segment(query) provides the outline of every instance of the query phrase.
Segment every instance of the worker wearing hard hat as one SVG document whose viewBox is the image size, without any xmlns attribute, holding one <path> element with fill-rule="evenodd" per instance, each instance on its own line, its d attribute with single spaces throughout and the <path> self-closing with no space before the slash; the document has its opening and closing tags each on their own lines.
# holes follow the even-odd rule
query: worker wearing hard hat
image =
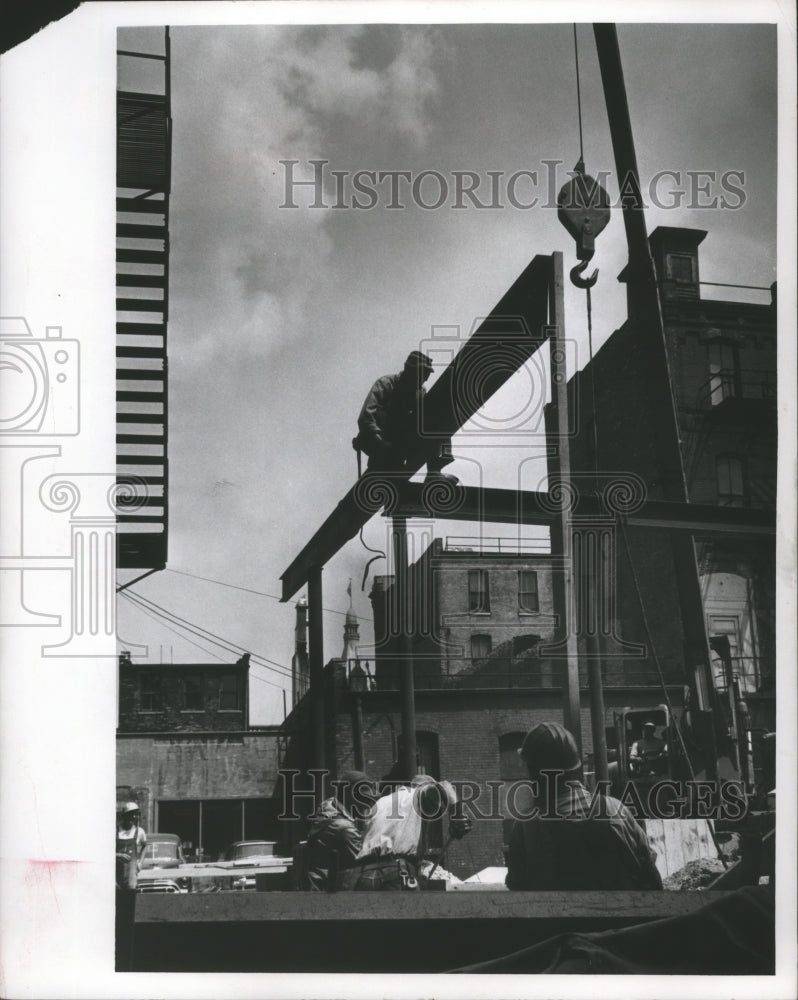
<svg viewBox="0 0 798 1000">
<path fill-rule="evenodd" d="M 309 889 L 334 889 L 332 882 L 339 882 L 338 873 L 352 867 L 362 845 L 362 830 L 365 818 L 369 813 L 376 798 L 375 786 L 364 772 L 352 770 L 343 773 L 340 780 L 334 783 L 335 795 L 324 800 L 312 818 L 307 840 L 306 863 Z"/>
<path fill-rule="evenodd" d="M 369 457 L 368 470 L 374 472 L 413 472 L 426 462 L 429 481 L 457 484 L 457 478 L 442 472 L 443 467 L 452 461 L 450 437 L 432 433 L 424 424 L 423 410 L 425 395 L 424 383 L 432 373 L 433 363 L 429 356 L 419 351 L 412 351 L 407 357 L 402 372 L 383 376 L 374 383 L 363 404 L 358 420 L 359 433 L 352 443 L 355 448 Z"/>
<path fill-rule="evenodd" d="M 140 808 L 137 803 L 130 801 L 123 804 L 117 823 L 116 840 L 116 887 L 122 891 L 135 891 L 137 886 L 137 878 L 141 865 L 141 860 L 147 841 L 146 833 L 139 824 L 140 816 Z"/>
<path fill-rule="evenodd" d="M 629 758 L 631 771 L 637 774 L 646 773 L 662 773 L 666 767 L 665 756 L 667 752 L 667 743 L 656 735 L 656 724 L 649 720 L 643 723 L 642 738 L 632 743 Z"/>
<path fill-rule="evenodd" d="M 530 810 L 526 818 L 517 818 L 511 833 L 507 856 L 507 887 L 520 890 L 575 890 L 662 889 L 662 882 L 646 834 L 621 802 L 609 796 L 597 797 L 595 802 L 581 781 L 581 761 L 573 735 L 558 723 L 544 722 L 534 727 L 528 734 L 518 752 L 524 761 L 533 785 L 535 810 Z"/>
</svg>

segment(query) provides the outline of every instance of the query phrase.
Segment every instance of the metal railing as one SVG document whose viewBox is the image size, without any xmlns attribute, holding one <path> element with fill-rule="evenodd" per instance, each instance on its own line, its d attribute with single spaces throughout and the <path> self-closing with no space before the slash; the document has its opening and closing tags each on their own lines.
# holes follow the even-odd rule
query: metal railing
<svg viewBox="0 0 798 1000">
<path fill-rule="evenodd" d="M 451 536 L 447 535 L 445 541 L 445 552 L 470 552 L 482 554 L 486 553 L 516 555 L 527 554 L 538 554 L 545 555 L 550 554 L 550 544 L 548 539 L 520 539 L 507 536 L 503 537 L 495 536 Z"/>
</svg>

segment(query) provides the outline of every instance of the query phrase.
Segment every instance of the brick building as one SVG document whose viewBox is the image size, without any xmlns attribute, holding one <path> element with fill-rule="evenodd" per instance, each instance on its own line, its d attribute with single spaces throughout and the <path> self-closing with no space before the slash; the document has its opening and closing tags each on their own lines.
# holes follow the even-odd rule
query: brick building
<svg viewBox="0 0 798 1000">
<path fill-rule="evenodd" d="M 697 774 L 733 775 L 734 751 L 728 740 L 729 676 L 736 677 L 748 701 L 753 725 L 771 729 L 774 723 L 774 546 L 769 535 L 696 537 L 693 572 L 707 630 L 715 659 L 708 672 L 696 668 L 685 624 L 685 549 L 666 531 L 624 526 L 617 514 L 642 499 L 674 499 L 667 476 L 686 481 L 688 499 L 696 503 L 750 507 L 774 505 L 776 457 L 775 364 L 776 350 L 775 300 L 763 305 L 701 299 L 698 251 L 704 232 L 660 227 L 650 238 L 661 292 L 665 339 L 663 360 L 647 318 L 637 315 L 634 288 L 630 286 L 628 321 L 607 340 L 590 364 L 570 380 L 571 412 L 576 421 L 571 442 L 572 483 L 578 491 L 601 492 L 608 505 L 607 516 L 581 521 L 575 514 L 572 556 L 576 580 L 584 569 L 603 565 L 594 589 L 578 596 L 575 627 L 580 664 L 583 755 L 590 770 L 592 743 L 587 681 L 587 658 L 601 661 L 608 748 L 618 747 L 614 724 L 624 708 L 647 711 L 667 703 L 687 738 L 712 732 L 713 747 L 696 768 Z M 435 541 L 410 569 L 418 761 L 432 776 L 474 782 L 479 806 L 496 817 L 478 821 L 465 841 L 450 845 L 444 865 L 461 877 L 501 862 L 508 822 L 502 819 L 504 782 L 523 776 L 515 749 L 534 722 L 562 718 L 562 654 L 551 646 L 555 623 L 551 581 L 562 569 L 550 554 L 489 551 Z M 325 669 L 326 762 L 334 773 L 361 763 L 373 777 L 385 776 L 400 756 L 399 666 L 392 577 L 377 577 L 371 596 L 375 629 L 374 686 L 352 683 L 352 664 L 332 660 Z M 291 767 L 308 767 L 310 706 L 304 698 L 289 718 Z M 663 459 L 663 440 L 678 458 L 668 466 Z M 670 418 L 662 401 L 672 400 L 674 423 Z M 666 392 L 658 396 L 652 388 L 658 381 Z M 725 757 L 732 771 L 716 766 Z"/>
<path fill-rule="evenodd" d="M 775 510 L 777 442 L 776 377 L 776 285 L 762 304 L 702 298 L 698 249 L 707 234 L 699 230 L 659 227 L 651 235 L 650 244 L 660 287 L 667 365 L 687 494 L 690 503 Z M 694 701 L 725 713 L 729 699 L 729 676 L 735 677 L 751 711 L 753 727 L 775 728 L 775 539 L 769 535 L 754 537 L 728 533 L 694 537 L 705 624 L 713 656 L 711 676 L 692 672 L 686 658 L 675 592 L 677 578 L 667 535 L 639 528 L 628 530 L 632 560 L 659 658 L 692 690 Z M 650 397 L 650 333 L 636 320 L 631 292 L 628 321 L 606 341 L 591 363 L 571 380 L 573 409 L 579 418 L 578 432 L 571 444 L 571 462 L 576 477 L 598 471 L 599 483 L 630 472 L 641 479 L 647 497 L 662 498 L 662 471 L 654 426 L 661 416 L 652 412 Z M 646 643 L 640 602 L 625 552 L 620 553 L 616 566 L 617 624 L 625 639 Z"/>
<path fill-rule="evenodd" d="M 486 818 L 477 818 L 467 839 L 449 845 L 443 867 L 464 878 L 488 866 L 504 864 L 502 849 L 510 829 L 505 814 L 505 783 L 526 777 L 516 750 L 531 727 L 539 721 L 562 719 L 561 660 L 540 655 L 539 648 L 554 636 L 551 559 L 550 555 L 481 549 L 480 545 L 450 545 L 437 538 L 410 569 L 420 604 L 427 607 L 428 630 L 414 635 L 416 744 L 419 766 L 432 776 L 470 784 L 467 794 Z M 326 763 L 334 776 L 360 765 L 374 778 L 386 777 L 401 756 L 401 716 L 395 642 L 391 627 L 392 577 L 376 577 L 371 595 L 377 641 L 375 658 L 358 658 L 362 673 L 354 672 L 352 611 L 346 620 L 343 656 L 330 661 L 325 668 Z M 609 742 L 614 743 L 614 715 L 620 708 L 652 708 L 664 700 L 653 669 L 609 678 L 605 690 Z M 311 765 L 311 706 L 305 697 L 284 722 L 289 743 L 284 766 L 302 771 Z M 582 675 L 582 745 L 589 770 L 592 751 L 586 671 Z M 668 688 L 673 701 L 680 704 L 681 686 Z M 376 680 L 373 685 L 363 682 L 363 674 Z M 302 827 L 298 824 L 292 835 L 299 839 Z"/>
<path fill-rule="evenodd" d="M 278 770 L 279 728 L 271 727 L 252 728 L 249 724 L 248 695 L 248 655 L 233 664 L 136 664 L 123 652 L 119 665 L 119 716 L 117 734 L 117 799 L 133 798 L 142 808 L 142 822 L 146 830 L 175 833 L 182 837 L 189 860 L 213 860 L 233 841 L 245 839 L 280 840 Z"/>
</svg>

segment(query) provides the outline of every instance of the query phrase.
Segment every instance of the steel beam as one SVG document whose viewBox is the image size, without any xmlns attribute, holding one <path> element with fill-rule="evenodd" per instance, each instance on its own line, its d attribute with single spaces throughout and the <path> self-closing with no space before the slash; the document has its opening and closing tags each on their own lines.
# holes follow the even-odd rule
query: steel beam
<svg viewBox="0 0 798 1000">
<path fill-rule="evenodd" d="M 392 534 L 395 580 L 391 598 L 395 603 L 395 612 L 393 619 L 398 632 L 398 651 L 399 655 L 402 735 L 401 760 L 404 777 L 408 781 L 417 773 L 416 755 L 415 701 L 411 625 L 411 603 L 413 599 L 408 573 L 407 521 L 404 517 L 394 516 L 392 526 Z"/>
<path fill-rule="evenodd" d="M 427 430 L 438 434 L 452 434 L 461 428 L 544 342 L 547 336 L 548 296 L 552 266 L 552 256 L 538 255 L 528 265 L 487 317 L 457 351 L 454 358 L 427 394 L 424 411 Z M 362 492 L 353 487 L 282 575 L 282 601 L 288 601 L 307 581 L 311 567 L 325 565 L 359 530 L 379 508 L 365 502 Z"/>
<path fill-rule="evenodd" d="M 647 364 L 643 373 L 650 399 L 651 430 L 660 466 L 659 477 L 666 500 L 687 502 L 688 494 L 658 286 L 647 233 L 628 103 L 615 24 L 594 24 L 594 34 L 619 184 L 627 193 L 622 196 L 624 222 L 628 245 L 629 319 L 646 345 L 645 356 Z M 689 536 L 673 534 L 672 544 L 684 639 L 685 658 L 690 670 L 696 675 L 696 690 L 700 708 L 710 707 L 701 704 L 701 674 L 712 691 L 710 658 L 694 542 Z"/>
<path fill-rule="evenodd" d="M 448 519 L 486 523 L 550 526 L 555 520 L 557 504 L 546 492 L 458 486 L 452 495 L 452 502 L 436 503 L 441 494 L 426 491 L 421 483 L 407 482 L 390 498 L 383 511 L 387 515 Z M 775 512 L 766 509 L 734 508 L 660 500 L 647 500 L 626 515 L 626 523 L 630 526 L 701 535 L 731 534 L 754 537 L 776 535 Z M 283 601 L 287 601 L 308 581 L 310 568 L 327 561 L 376 513 L 383 509 L 382 502 L 367 509 L 356 498 L 353 486 L 283 575 Z M 573 514 L 581 516 L 607 516 L 600 496 L 585 493 L 578 496 Z"/>
<path fill-rule="evenodd" d="M 548 457 L 548 478 L 550 487 L 559 490 L 562 486 L 566 491 L 561 503 L 557 504 L 551 526 L 551 552 L 555 561 L 561 561 L 562 570 L 553 572 L 552 587 L 555 612 L 558 618 L 557 638 L 564 655 L 561 660 L 564 725 L 573 735 L 580 753 L 582 749 L 579 664 L 575 626 L 576 619 L 573 572 L 572 515 L 567 498 L 571 483 L 567 377 L 564 344 L 564 299 L 562 253 L 554 253 L 553 258 L 553 271 L 550 289 L 550 390 L 551 396 L 550 439 L 553 445 Z"/>
<path fill-rule="evenodd" d="M 480 522 L 548 526 L 554 523 L 558 502 L 546 492 L 458 486 L 451 499 L 444 497 L 438 506 L 439 495 L 426 491 L 422 483 L 411 483 L 404 485 L 396 501 L 386 508 L 386 514 Z M 734 534 L 748 536 L 774 535 L 776 528 L 775 513 L 767 509 L 736 508 L 658 500 L 646 500 L 624 515 L 627 525 L 695 534 Z M 581 518 L 606 517 L 614 511 L 605 506 L 601 497 L 591 493 L 581 493 L 576 496 L 572 514 Z"/>
</svg>

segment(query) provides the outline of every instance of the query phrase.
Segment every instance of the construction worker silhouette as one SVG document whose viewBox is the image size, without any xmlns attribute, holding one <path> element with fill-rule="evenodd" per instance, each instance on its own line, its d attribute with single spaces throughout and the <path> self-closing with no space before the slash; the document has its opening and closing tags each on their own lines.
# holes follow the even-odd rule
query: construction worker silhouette
<svg viewBox="0 0 798 1000">
<path fill-rule="evenodd" d="M 353 441 L 353 448 L 368 455 L 368 472 L 406 472 L 410 474 L 423 464 L 427 465 L 427 481 L 436 482 L 444 481 L 453 485 L 458 482 L 456 477 L 442 472 L 443 467 L 452 461 L 450 436 L 432 434 L 424 425 L 423 412 L 425 394 L 424 383 L 433 371 L 432 360 L 420 351 L 412 351 L 407 358 L 402 372 L 383 376 L 374 383 L 365 400 L 358 419 L 359 433 Z"/>
</svg>

